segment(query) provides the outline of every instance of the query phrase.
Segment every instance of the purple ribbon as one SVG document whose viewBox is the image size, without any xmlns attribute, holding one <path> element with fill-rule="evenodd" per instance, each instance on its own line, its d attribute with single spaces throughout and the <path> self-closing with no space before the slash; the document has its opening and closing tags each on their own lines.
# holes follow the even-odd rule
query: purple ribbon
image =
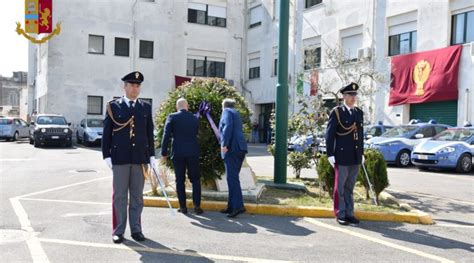
<svg viewBox="0 0 474 263">
<path fill-rule="evenodd" d="M 198 112 L 195 113 L 195 116 L 200 119 L 201 115 L 205 115 L 217 139 L 219 144 L 220 144 L 220 133 L 217 127 L 210 114 L 210 113 L 212 109 L 211 104 L 206 101 L 202 101 L 199 105 Z"/>
</svg>

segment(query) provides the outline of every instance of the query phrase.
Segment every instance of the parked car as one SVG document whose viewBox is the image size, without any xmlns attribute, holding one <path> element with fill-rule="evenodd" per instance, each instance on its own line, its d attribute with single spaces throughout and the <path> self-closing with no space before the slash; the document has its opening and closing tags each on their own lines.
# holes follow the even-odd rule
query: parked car
<svg viewBox="0 0 474 263">
<path fill-rule="evenodd" d="M 102 119 L 92 118 L 86 118 L 82 120 L 81 119 L 80 126 L 77 128 L 76 133 L 76 138 L 78 143 L 81 144 L 81 143 L 87 146 L 91 144 L 96 144 L 101 142 L 103 130 L 103 121 Z"/>
<path fill-rule="evenodd" d="M 423 141 L 434 136 L 450 127 L 448 125 L 438 124 L 434 121 L 430 121 L 429 123 L 419 123 L 408 125 L 397 126 L 389 130 L 380 136 L 368 140 L 365 144 L 365 148 L 370 148 L 379 150 L 383 154 L 384 158 L 387 163 L 393 163 L 400 167 L 408 167 L 411 163 L 411 153 L 414 147 Z"/>
<path fill-rule="evenodd" d="M 30 124 L 30 144 L 34 144 L 35 147 L 40 147 L 41 145 L 54 144 L 58 145 L 63 145 L 67 147 L 72 147 L 72 131 L 70 128 L 71 123 L 67 122 L 65 117 L 61 115 L 51 114 L 38 114 L 34 122 L 33 120 Z"/>
<path fill-rule="evenodd" d="M 291 137 L 288 144 L 288 151 L 293 151 L 302 152 L 311 147 L 315 147 L 315 141 L 314 136 L 310 135 L 302 135 L 304 136 L 298 135 L 294 135 L 296 136 Z"/>
<path fill-rule="evenodd" d="M 421 168 L 453 168 L 462 173 L 467 173 L 471 171 L 473 167 L 474 145 L 474 127 L 467 128 L 451 128 L 442 132 L 431 139 L 420 144 L 415 147 L 411 156 L 413 164 Z"/>
<path fill-rule="evenodd" d="M 20 118 L 12 117 L 3 117 L 1 118 L 0 119 L 0 139 L 5 139 L 8 141 L 12 140 L 15 141 L 21 138 L 28 138 L 29 136 L 29 129 L 28 125 L 25 121 Z"/>
<path fill-rule="evenodd" d="M 370 139 L 374 137 L 378 137 L 389 130 L 389 129 L 393 128 L 393 126 L 387 125 L 385 125 L 381 122 L 377 123 L 379 124 L 371 125 L 364 127 L 364 138 L 365 140 Z"/>
</svg>

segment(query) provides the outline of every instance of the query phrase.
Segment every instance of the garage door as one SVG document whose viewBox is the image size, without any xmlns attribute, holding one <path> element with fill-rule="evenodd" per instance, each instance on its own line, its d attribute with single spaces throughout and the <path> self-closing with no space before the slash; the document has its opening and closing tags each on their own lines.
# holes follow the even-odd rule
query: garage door
<svg viewBox="0 0 474 263">
<path fill-rule="evenodd" d="M 453 126 L 457 126 L 457 101 L 445 101 L 441 102 L 436 102 L 416 104 L 410 104 L 410 119 L 419 119 L 425 123 L 431 119 L 437 120 L 436 121 L 441 124 L 447 124 Z"/>
</svg>

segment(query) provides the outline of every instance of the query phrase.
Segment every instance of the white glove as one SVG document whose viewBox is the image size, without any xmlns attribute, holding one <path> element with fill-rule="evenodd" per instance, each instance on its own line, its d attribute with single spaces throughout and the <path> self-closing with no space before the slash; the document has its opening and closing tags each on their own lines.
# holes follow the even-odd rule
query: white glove
<svg viewBox="0 0 474 263">
<path fill-rule="evenodd" d="M 366 163 L 365 162 L 365 158 L 363 154 L 362 156 L 362 164 Z"/>
<path fill-rule="evenodd" d="M 329 158 L 328 156 L 328 160 L 330 164 L 334 169 L 335 165 L 335 157 L 334 156 L 330 156 Z"/>
<path fill-rule="evenodd" d="M 151 156 L 150 159 L 150 164 L 152 169 L 157 170 L 158 170 L 158 168 L 156 160 L 154 156 Z"/>
<path fill-rule="evenodd" d="M 112 161 L 110 157 L 106 158 L 104 160 L 107 166 L 108 166 L 111 170 L 113 166 Z"/>
</svg>

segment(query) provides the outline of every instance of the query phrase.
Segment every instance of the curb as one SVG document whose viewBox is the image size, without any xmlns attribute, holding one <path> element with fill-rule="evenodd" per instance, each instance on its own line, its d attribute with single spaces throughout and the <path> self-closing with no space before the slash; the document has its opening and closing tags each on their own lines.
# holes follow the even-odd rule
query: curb
<svg viewBox="0 0 474 263">
<path fill-rule="evenodd" d="M 285 206 L 281 205 L 253 204 L 249 203 L 244 205 L 248 213 L 253 214 L 279 216 L 309 217 L 320 218 L 334 218 L 334 213 L 331 208 L 300 206 Z M 423 224 L 428 225 L 434 223 L 430 215 L 418 210 L 413 210 L 409 212 L 397 212 L 393 213 L 385 212 L 355 211 L 355 215 L 361 220 L 391 222 L 402 222 L 416 224 Z M 149 207 L 168 207 L 165 197 L 154 197 L 144 196 L 144 206 Z M 202 201 L 201 208 L 208 211 L 218 211 L 227 207 L 227 202 L 209 201 Z M 179 204 L 177 198 L 172 198 L 170 201 L 173 208 L 178 208 Z M 187 206 L 192 208 L 192 201 L 188 199 Z"/>
</svg>

